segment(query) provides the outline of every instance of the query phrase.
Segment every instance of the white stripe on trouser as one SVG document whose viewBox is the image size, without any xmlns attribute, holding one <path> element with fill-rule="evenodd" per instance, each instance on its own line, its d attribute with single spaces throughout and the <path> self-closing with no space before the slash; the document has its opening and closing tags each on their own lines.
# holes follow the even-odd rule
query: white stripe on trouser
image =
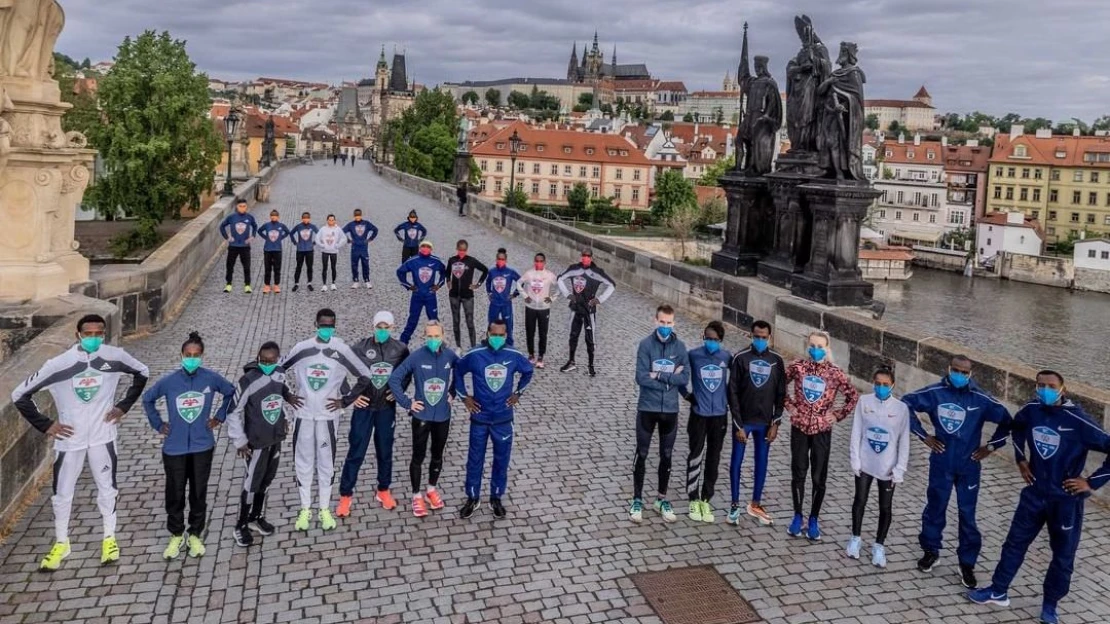
<svg viewBox="0 0 1110 624">
<path fill-rule="evenodd" d="M 85 464 L 87 456 L 90 471 L 98 489 L 97 503 L 103 520 L 103 534 L 105 538 L 114 536 L 117 522 L 116 501 L 118 492 L 115 486 L 116 463 L 108 443 L 73 451 L 56 452 L 54 468 L 54 492 L 52 499 L 55 521 L 56 541 L 67 541 L 73 500 L 76 484 Z"/>
<path fill-rule="evenodd" d="M 295 449 L 295 469 L 302 508 L 310 508 L 312 501 L 311 490 L 314 474 L 318 481 L 319 509 L 330 509 L 330 505 L 335 467 L 335 450 L 334 421 L 326 420 L 299 420 Z"/>
</svg>

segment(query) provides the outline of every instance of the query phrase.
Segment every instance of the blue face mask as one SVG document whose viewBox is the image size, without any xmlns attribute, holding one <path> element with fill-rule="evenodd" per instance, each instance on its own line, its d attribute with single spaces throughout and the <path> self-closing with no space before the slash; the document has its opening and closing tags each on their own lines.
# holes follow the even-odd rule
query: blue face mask
<svg viewBox="0 0 1110 624">
<path fill-rule="evenodd" d="M 826 350 L 822 348 L 810 346 L 808 350 L 810 357 L 816 362 L 820 362 L 824 360 L 826 356 Z"/>
<path fill-rule="evenodd" d="M 707 351 L 712 354 L 717 352 L 720 348 L 720 341 L 712 339 L 704 339 L 704 345 Z"/>
<path fill-rule="evenodd" d="M 673 332 L 673 328 L 669 326 L 659 326 L 656 331 L 661 339 L 666 340 L 671 336 Z"/>
<path fill-rule="evenodd" d="M 1050 387 L 1037 387 L 1036 392 L 1039 399 L 1046 405 L 1055 405 L 1059 400 L 1061 395 L 1061 391 Z"/>
<path fill-rule="evenodd" d="M 884 401 L 888 399 L 891 395 L 892 387 L 887 385 L 875 384 L 873 387 L 876 397 Z"/>
<path fill-rule="evenodd" d="M 961 372 L 953 371 L 949 371 L 948 378 L 950 383 L 957 388 L 962 388 L 968 385 L 970 381 L 970 375 Z"/>
<path fill-rule="evenodd" d="M 765 352 L 768 348 L 769 344 L 769 340 L 765 338 L 757 338 L 752 338 L 751 344 L 754 349 L 759 353 Z"/>
</svg>

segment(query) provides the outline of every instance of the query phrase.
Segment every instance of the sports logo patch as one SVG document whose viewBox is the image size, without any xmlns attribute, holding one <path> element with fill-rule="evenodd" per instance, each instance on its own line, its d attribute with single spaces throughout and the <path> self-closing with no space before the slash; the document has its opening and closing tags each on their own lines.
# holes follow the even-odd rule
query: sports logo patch
<svg viewBox="0 0 1110 624">
<path fill-rule="evenodd" d="M 326 246 L 332 246 L 337 242 L 337 237 L 333 234 L 327 234 L 323 239 Z"/>
<path fill-rule="evenodd" d="M 91 369 L 89 369 L 73 377 L 71 382 L 73 390 L 78 399 L 86 404 L 90 402 L 98 395 L 103 383 L 103 375 Z"/>
<path fill-rule="evenodd" d="M 580 276 L 572 278 L 572 282 L 574 293 L 581 293 L 585 288 L 587 284 L 587 278 Z"/>
<path fill-rule="evenodd" d="M 950 434 L 954 433 L 962 427 L 966 419 L 966 410 L 961 406 L 951 403 L 946 403 L 938 406 L 937 411 L 938 420 L 945 431 Z"/>
<path fill-rule="evenodd" d="M 444 396 L 446 389 L 446 381 L 440 378 L 430 378 L 423 383 L 423 392 L 426 403 L 430 406 L 434 406 L 438 404 Z"/>
<path fill-rule="evenodd" d="M 466 271 L 467 267 L 466 263 L 460 262 L 453 263 L 451 268 L 452 274 L 456 279 L 460 279 Z"/>
<path fill-rule="evenodd" d="M 700 371 L 702 383 L 710 393 L 716 392 L 723 382 L 724 370 L 719 366 L 711 364 L 702 367 Z"/>
<path fill-rule="evenodd" d="M 320 391 L 327 383 L 330 377 L 330 367 L 324 364 L 314 364 L 309 366 L 306 374 L 307 378 L 307 382 L 311 390 L 316 391 Z"/>
<path fill-rule="evenodd" d="M 415 228 L 411 228 L 407 230 L 407 234 L 408 238 L 412 239 L 416 239 L 419 235 L 419 231 Z"/>
<path fill-rule="evenodd" d="M 754 360 L 749 365 L 749 375 L 752 382 L 757 388 L 762 387 L 769 379 L 772 369 L 771 364 L 763 360 Z"/>
<path fill-rule="evenodd" d="M 1039 455 L 1046 460 L 1053 456 L 1059 450 L 1062 437 L 1054 430 L 1045 426 L 1039 426 L 1034 428 L 1032 432 L 1033 444 Z"/>
<path fill-rule="evenodd" d="M 272 229 L 270 229 L 267 234 L 269 241 L 273 242 L 277 242 L 280 235 L 279 231 Z"/>
<path fill-rule="evenodd" d="M 507 285 L 507 280 L 504 276 L 499 276 L 494 278 L 492 282 L 494 290 L 499 293 L 503 293 Z"/>
<path fill-rule="evenodd" d="M 880 427 L 869 427 L 865 433 L 865 437 L 869 445 L 875 453 L 880 454 L 889 446 L 891 439 L 891 435 L 889 431 Z"/>
<path fill-rule="evenodd" d="M 507 379 L 508 373 L 507 367 L 501 364 L 494 363 L 487 366 L 484 370 L 484 377 L 487 385 L 491 391 L 496 392 L 500 390 L 504 385 Z"/>
<path fill-rule="evenodd" d="M 205 405 L 205 398 L 204 394 L 196 392 L 186 392 L 176 397 L 175 401 L 178 414 L 185 422 L 190 424 L 196 421 L 202 412 Z"/>
<path fill-rule="evenodd" d="M 354 229 L 355 233 L 358 237 L 362 237 L 366 231 L 366 227 L 362 225 L 356 225 Z"/>
<path fill-rule="evenodd" d="M 818 376 L 812 375 L 808 375 L 803 378 L 802 382 L 803 396 L 808 403 L 815 403 L 824 395 L 826 388 L 826 383 L 824 379 Z"/>
<path fill-rule="evenodd" d="M 421 267 L 418 271 L 418 278 L 421 282 L 425 283 L 429 282 L 433 274 L 433 269 L 429 267 Z"/>
<path fill-rule="evenodd" d="M 541 279 L 534 279 L 530 281 L 530 286 L 529 286 L 531 293 L 535 295 L 541 295 L 544 291 L 545 285 L 545 281 Z"/>
<path fill-rule="evenodd" d="M 370 367 L 372 384 L 379 390 L 385 386 L 389 379 L 393 371 L 393 366 L 385 362 L 375 364 Z"/>
<path fill-rule="evenodd" d="M 308 229 L 302 229 L 299 233 L 301 240 L 306 241 L 310 240 L 312 235 L 312 231 Z"/>
<path fill-rule="evenodd" d="M 664 359 L 654 360 L 652 364 L 652 372 L 661 373 L 673 373 L 675 369 L 675 365 L 672 360 Z"/>
<path fill-rule="evenodd" d="M 245 222 L 239 222 L 235 224 L 235 231 L 240 235 L 245 233 L 247 229 L 247 226 Z"/>
<path fill-rule="evenodd" d="M 283 409 L 284 403 L 283 397 L 279 394 L 272 394 L 267 396 L 263 399 L 261 404 L 263 417 L 269 424 L 274 425 L 280 417 Z"/>
</svg>

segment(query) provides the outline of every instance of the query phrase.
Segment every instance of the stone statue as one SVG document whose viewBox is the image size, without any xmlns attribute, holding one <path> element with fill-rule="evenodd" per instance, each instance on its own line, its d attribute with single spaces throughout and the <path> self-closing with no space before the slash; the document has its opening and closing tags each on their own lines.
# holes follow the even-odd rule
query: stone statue
<svg viewBox="0 0 1110 624">
<path fill-rule="evenodd" d="M 469 120 L 464 116 L 460 117 L 459 126 L 459 131 L 457 137 L 457 151 L 463 153 L 468 151 L 468 142 Z"/>
<path fill-rule="evenodd" d="M 764 56 L 754 57 L 755 77 L 745 75 L 742 79 L 741 87 L 746 99 L 746 107 L 741 125 L 738 133 L 744 159 L 744 171 L 749 174 L 762 175 L 771 172 L 773 160 L 778 146 L 777 138 L 783 115 L 781 98 L 778 86 L 768 69 L 768 58 Z"/>
<path fill-rule="evenodd" d="M 2 84 L 0 84 L 0 174 L 2 174 L 7 164 L 9 156 L 11 152 L 11 140 L 12 128 L 9 122 L 3 118 L 3 114 L 13 108 L 13 104 Z"/>
<path fill-rule="evenodd" d="M 262 146 L 261 162 L 261 166 L 264 167 L 271 165 L 276 159 L 275 138 L 275 125 L 271 115 L 267 120 L 264 131 L 264 138 Z"/>
<path fill-rule="evenodd" d="M 857 67 L 857 44 L 842 41 L 837 62 L 840 67 L 818 86 L 817 93 L 820 104 L 820 124 L 818 134 L 818 149 L 821 167 L 826 170 L 826 177 L 859 181 L 864 181 L 862 150 L 862 137 L 865 120 L 863 87 L 866 75 Z"/>
<path fill-rule="evenodd" d="M 802 43 L 802 47 L 794 58 L 789 61 L 787 68 L 787 125 L 792 151 L 813 152 L 816 148 L 817 112 L 816 89 L 826 79 L 832 68 L 826 47 L 816 35 L 809 17 L 803 15 L 795 17 L 795 26 Z"/>
<path fill-rule="evenodd" d="M 43 80 L 49 78 L 52 65 L 54 45 L 64 25 L 64 13 L 56 0 L 0 0 L 0 75 Z"/>
</svg>

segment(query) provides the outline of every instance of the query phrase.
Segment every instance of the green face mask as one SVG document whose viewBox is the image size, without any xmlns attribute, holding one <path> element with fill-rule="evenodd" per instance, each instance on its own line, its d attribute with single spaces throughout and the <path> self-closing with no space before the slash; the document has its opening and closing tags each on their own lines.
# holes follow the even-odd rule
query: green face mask
<svg viewBox="0 0 1110 624">
<path fill-rule="evenodd" d="M 82 349 L 89 353 L 95 353 L 102 346 L 104 339 L 102 336 L 91 336 L 89 337 L 81 337 L 80 342 Z"/>
<path fill-rule="evenodd" d="M 317 335 L 319 339 L 323 342 L 329 342 L 335 333 L 335 327 L 319 327 L 317 330 Z"/>
<path fill-rule="evenodd" d="M 374 335 L 375 339 L 379 344 L 383 344 L 389 340 L 390 336 L 390 330 L 387 328 L 376 328 L 374 331 Z"/>
<path fill-rule="evenodd" d="M 442 346 L 443 340 L 440 338 L 428 338 L 426 341 L 426 345 L 430 351 L 434 353 L 438 352 Z"/>
<path fill-rule="evenodd" d="M 196 372 L 200 367 L 202 363 L 202 357 L 182 357 L 182 366 L 185 371 L 191 374 Z"/>
<path fill-rule="evenodd" d="M 506 341 L 506 336 L 500 335 L 496 336 L 492 335 L 487 339 L 491 348 L 495 350 L 499 350 L 505 345 Z"/>
<path fill-rule="evenodd" d="M 259 367 L 265 375 L 271 375 L 275 371 L 277 367 L 277 363 L 271 364 L 265 364 L 259 363 Z"/>
</svg>

